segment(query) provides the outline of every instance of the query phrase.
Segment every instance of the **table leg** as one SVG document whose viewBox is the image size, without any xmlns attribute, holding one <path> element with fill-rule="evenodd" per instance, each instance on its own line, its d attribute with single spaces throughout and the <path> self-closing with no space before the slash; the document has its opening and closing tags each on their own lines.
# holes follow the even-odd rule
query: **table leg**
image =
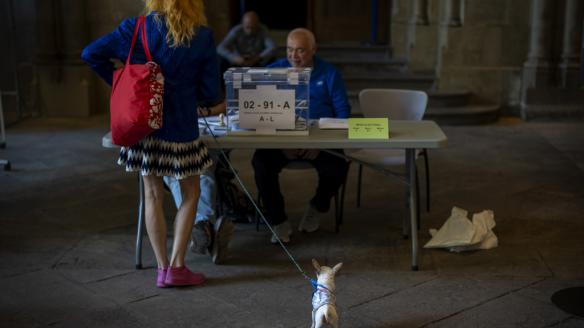
<svg viewBox="0 0 584 328">
<path fill-rule="evenodd" d="M 136 269 L 142 269 L 142 241 L 144 226 L 144 185 L 143 178 L 140 172 L 138 173 L 139 185 L 139 197 L 138 220 L 136 240 L 136 246 L 135 263 Z"/>
<path fill-rule="evenodd" d="M 410 234 L 412 245 L 412 271 L 418 271 L 418 230 L 417 213 L 418 205 L 416 196 L 418 192 L 417 187 L 417 180 L 415 156 L 416 150 L 414 149 L 406 149 L 406 162 L 408 173 L 409 200 L 410 218 L 411 229 L 410 230 Z"/>
</svg>

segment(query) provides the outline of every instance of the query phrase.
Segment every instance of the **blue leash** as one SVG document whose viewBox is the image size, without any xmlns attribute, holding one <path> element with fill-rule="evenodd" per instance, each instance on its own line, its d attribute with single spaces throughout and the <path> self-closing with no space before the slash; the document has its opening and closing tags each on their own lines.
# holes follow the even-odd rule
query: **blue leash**
<svg viewBox="0 0 584 328">
<path fill-rule="evenodd" d="M 217 146 L 220 151 L 222 157 L 228 165 L 230 170 L 234 175 L 238 183 L 242 188 L 246 196 L 252 203 L 256 212 L 260 217 L 264 223 L 268 228 L 286 254 L 290 260 L 296 267 L 298 271 L 302 274 L 305 279 L 309 280 L 315 292 L 319 286 L 328 290 L 326 287 L 319 284 L 306 273 L 295 259 L 291 253 L 280 239 L 273 229 L 256 203 L 233 166 L 228 157 L 225 153 L 221 144 L 211 128 L 205 117 L 202 117 L 209 132 Z"/>
</svg>

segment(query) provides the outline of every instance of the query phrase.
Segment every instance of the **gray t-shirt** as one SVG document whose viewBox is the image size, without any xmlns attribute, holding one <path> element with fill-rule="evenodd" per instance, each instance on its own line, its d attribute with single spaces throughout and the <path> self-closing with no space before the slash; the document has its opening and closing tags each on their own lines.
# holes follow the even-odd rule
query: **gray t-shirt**
<svg viewBox="0 0 584 328">
<path fill-rule="evenodd" d="M 257 32 L 252 35 L 246 35 L 241 24 L 231 29 L 227 35 L 217 48 L 217 53 L 232 63 L 233 63 L 237 57 L 249 57 L 258 55 L 263 61 L 272 58 L 277 47 L 269 35 L 268 30 L 264 25 L 260 25 Z"/>
</svg>

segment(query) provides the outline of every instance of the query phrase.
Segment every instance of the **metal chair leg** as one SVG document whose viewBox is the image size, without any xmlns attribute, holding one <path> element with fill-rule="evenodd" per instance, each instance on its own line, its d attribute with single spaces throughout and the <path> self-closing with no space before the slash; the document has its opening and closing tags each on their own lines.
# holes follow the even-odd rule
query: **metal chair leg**
<svg viewBox="0 0 584 328">
<path fill-rule="evenodd" d="M 430 212 L 430 177 L 429 160 L 428 153 L 427 149 L 424 149 L 423 152 L 425 168 L 426 192 L 426 206 L 427 212 Z"/>
<path fill-rule="evenodd" d="M 417 226 L 418 232 L 420 229 L 420 200 L 419 183 L 417 166 L 415 167 L 416 183 L 416 191 L 415 195 L 416 199 L 416 214 Z"/>
<path fill-rule="evenodd" d="M 11 165 L 10 161 L 6 160 L 0 160 L 0 165 L 2 165 L 5 171 L 10 171 L 11 169 Z"/>
<path fill-rule="evenodd" d="M 0 148 L 3 148 L 2 149 L 6 148 L 6 139 L 4 121 L 3 111 L 2 98 L 2 92 L 0 92 Z M 3 166 L 5 171 L 10 171 L 11 169 L 11 164 L 9 160 L 4 159 L 0 159 L 0 165 L 2 165 Z"/>
<path fill-rule="evenodd" d="M 348 175 L 350 169 L 351 161 L 348 161 L 347 165 L 347 169 L 342 185 L 341 183 L 340 195 L 340 199 L 339 196 L 339 190 L 335 196 L 335 199 L 339 199 L 339 201 L 334 200 L 336 205 L 335 210 L 335 232 L 338 233 L 343 222 L 344 208 L 344 200 L 345 196 L 346 186 Z"/>
<path fill-rule="evenodd" d="M 403 239 L 408 239 L 410 235 L 411 231 L 410 230 L 410 220 L 408 215 L 407 215 L 411 205 L 410 200 L 411 199 L 410 194 L 412 189 L 411 186 L 410 186 L 406 184 L 405 189 L 405 207 L 406 211 L 403 216 L 402 225 L 402 235 Z M 406 168 L 408 168 L 408 161 L 406 157 L 405 173 L 406 179 L 409 183 L 410 179 L 410 171 Z"/>
<path fill-rule="evenodd" d="M 339 228 L 340 214 L 340 209 L 339 192 L 337 191 L 333 198 L 334 198 L 335 216 L 335 232 L 338 232 Z"/>
<path fill-rule="evenodd" d="M 136 246 L 135 263 L 136 269 L 143 269 L 142 262 L 142 240 L 144 228 L 144 184 L 142 175 L 138 172 L 139 184 L 139 196 L 140 198 L 139 202 L 138 215 L 138 222 L 136 240 Z"/>
<path fill-rule="evenodd" d="M 358 208 L 360 207 L 361 195 L 361 191 L 362 175 L 363 165 L 359 164 L 358 171 L 357 189 L 356 200 L 356 207 Z"/>
<path fill-rule="evenodd" d="M 346 179 L 341 188 L 341 190 L 340 207 L 339 212 L 340 213 L 337 224 L 336 232 L 339 232 L 340 225 L 344 224 L 343 223 L 344 209 L 344 202 L 346 187 Z"/>
</svg>

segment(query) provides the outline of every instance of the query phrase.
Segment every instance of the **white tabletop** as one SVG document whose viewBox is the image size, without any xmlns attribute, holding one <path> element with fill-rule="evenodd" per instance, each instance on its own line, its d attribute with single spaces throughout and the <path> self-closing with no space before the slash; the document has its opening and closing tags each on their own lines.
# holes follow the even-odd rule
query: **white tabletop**
<svg viewBox="0 0 584 328">
<path fill-rule="evenodd" d="M 225 136 L 218 137 L 219 144 L 213 140 L 209 134 L 201 136 L 202 140 L 206 143 L 209 148 L 247 149 L 275 148 L 284 149 L 288 148 L 321 149 L 360 149 L 364 148 L 375 149 L 430 149 L 444 147 L 448 139 L 438 125 L 432 121 L 390 121 L 389 121 L 390 139 L 348 139 L 348 130 L 320 130 L 317 126 L 312 126 L 308 136 L 271 136 L 267 135 Z M 102 137 L 102 146 L 108 148 L 119 148 L 111 143 L 111 132 Z"/>
<path fill-rule="evenodd" d="M 202 140 L 211 148 L 246 149 L 276 148 L 283 149 L 289 148 L 318 149 L 359 149 L 363 148 L 376 149 L 420 149 L 425 148 L 430 149 L 444 147 L 448 139 L 438 125 L 432 121 L 389 121 L 390 139 L 348 139 L 348 130 L 321 130 L 316 126 L 311 127 L 309 136 L 273 136 L 269 135 L 223 136 L 218 137 L 219 144 L 209 135 L 202 136 Z"/>
</svg>

